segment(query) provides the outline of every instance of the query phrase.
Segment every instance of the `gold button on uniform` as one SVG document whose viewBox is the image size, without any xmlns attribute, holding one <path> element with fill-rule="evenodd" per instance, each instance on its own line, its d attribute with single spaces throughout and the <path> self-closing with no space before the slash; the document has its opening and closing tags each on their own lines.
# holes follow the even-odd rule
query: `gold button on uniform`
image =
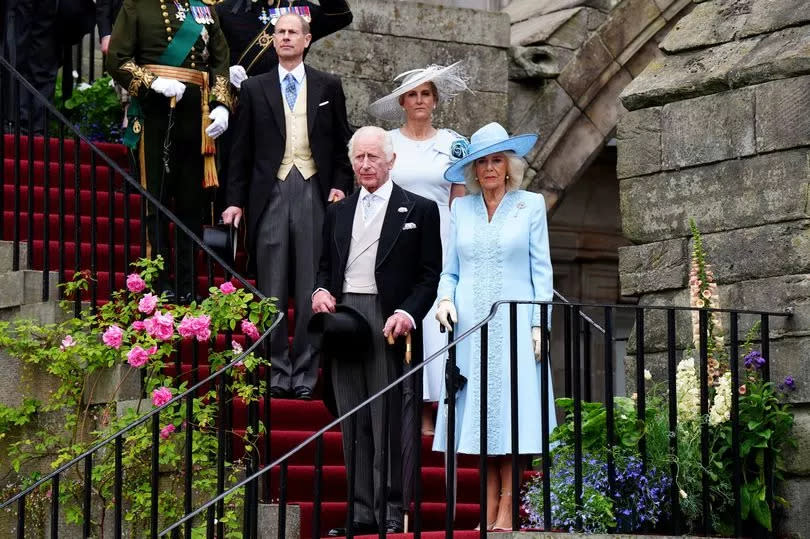
<svg viewBox="0 0 810 539">
<path fill-rule="evenodd" d="M 166 31 L 169 32 L 173 31 L 172 30 L 170 27 L 166 27 Z"/>
<path fill-rule="evenodd" d="M 163 11 L 162 14 L 164 17 L 168 17 L 168 13 L 167 11 Z"/>
<path fill-rule="evenodd" d="M 172 36 L 168 36 L 167 39 L 169 41 L 173 40 L 172 39 Z"/>
<path fill-rule="evenodd" d="M 191 68 L 195 68 L 196 66 L 195 62 L 191 62 L 190 66 Z"/>
</svg>

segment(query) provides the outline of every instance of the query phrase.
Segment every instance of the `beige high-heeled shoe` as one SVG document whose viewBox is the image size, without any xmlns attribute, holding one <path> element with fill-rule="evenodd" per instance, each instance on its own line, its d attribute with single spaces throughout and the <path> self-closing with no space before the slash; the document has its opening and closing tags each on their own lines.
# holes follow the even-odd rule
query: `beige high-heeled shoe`
<svg viewBox="0 0 810 539">
<path fill-rule="evenodd" d="M 499 532 L 509 532 L 513 531 L 511 523 L 508 527 L 495 526 L 493 522 L 493 526 L 487 530 Z M 509 491 L 510 492 L 501 492 L 500 496 L 502 497 L 507 496 L 511 497 L 513 492 Z"/>
<path fill-rule="evenodd" d="M 486 530 L 488 531 L 492 531 L 494 527 L 494 522 L 490 523 L 488 523 L 487 526 Z M 474 531 L 480 531 L 480 522 L 474 529 Z"/>
</svg>

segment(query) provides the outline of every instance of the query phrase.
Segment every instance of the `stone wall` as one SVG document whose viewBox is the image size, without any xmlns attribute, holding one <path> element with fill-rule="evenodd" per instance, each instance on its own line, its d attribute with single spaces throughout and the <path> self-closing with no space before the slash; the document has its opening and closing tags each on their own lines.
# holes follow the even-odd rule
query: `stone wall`
<svg viewBox="0 0 810 539">
<path fill-rule="evenodd" d="M 690 251 L 688 220 L 692 216 L 704 235 L 704 243 L 717 280 L 722 306 L 744 309 L 795 310 L 791 319 L 772 321 L 771 374 L 776 381 L 789 374 L 799 379 L 798 390 L 790 396 L 795 406 L 798 449 L 787 456 L 788 477 L 781 487 L 782 494 L 793 503 L 779 533 L 794 537 L 810 537 L 810 467 L 806 461 L 810 442 L 810 383 L 807 366 L 810 349 L 810 165 L 810 11 L 805 0 L 700 0 L 674 27 L 659 46 L 664 55 L 653 60 L 622 94 L 623 105 L 629 110 L 618 127 L 618 171 L 624 236 L 637 244 L 620 250 L 620 275 L 623 295 L 638 295 L 642 304 L 688 304 L 686 290 Z M 664 334 L 660 323 L 649 321 L 646 335 L 651 361 L 661 356 Z M 689 333 L 688 320 L 679 333 Z"/>
<path fill-rule="evenodd" d="M 505 14 L 408 2 L 385 2 L 377 0 L 352 0 L 354 19 L 350 27 L 317 42 L 306 60 L 315 67 L 340 75 L 343 81 L 350 123 L 354 126 L 383 123 L 364 113 L 368 104 L 388 93 L 398 84 L 393 83 L 393 78 L 401 72 L 434 63 L 446 65 L 464 59 L 473 92 L 461 94 L 450 103 L 440 104 L 433 123 L 437 126 L 452 128 L 468 136 L 479 127 L 491 121 L 506 123 L 507 114 L 509 19 Z M 397 124 L 385 123 L 382 127 L 393 128 Z"/>
</svg>

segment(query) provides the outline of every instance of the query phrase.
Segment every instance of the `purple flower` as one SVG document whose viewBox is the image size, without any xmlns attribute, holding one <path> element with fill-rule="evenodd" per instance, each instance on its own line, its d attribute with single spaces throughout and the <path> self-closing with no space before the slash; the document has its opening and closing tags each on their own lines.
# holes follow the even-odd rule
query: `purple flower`
<svg viewBox="0 0 810 539">
<path fill-rule="evenodd" d="M 766 362 L 765 358 L 761 354 L 759 351 L 755 350 L 747 354 L 744 358 L 744 364 L 746 368 L 750 369 L 752 368 L 758 370 L 762 368 Z"/>
<path fill-rule="evenodd" d="M 786 392 L 788 391 L 792 391 L 796 389 L 796 385 L 795 380 L 792 376 L 786 376 L 783 381 L 778 387 L 781 390 Z"/>
</svg>

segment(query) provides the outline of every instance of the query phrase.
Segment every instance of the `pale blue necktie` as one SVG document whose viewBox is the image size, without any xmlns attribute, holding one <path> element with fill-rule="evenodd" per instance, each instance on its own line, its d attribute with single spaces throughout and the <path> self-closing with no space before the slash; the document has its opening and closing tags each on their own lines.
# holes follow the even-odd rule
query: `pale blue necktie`
<svg viewBox="0 0 810 539">
<path fill-rule="evenodd" d="M 298 89 L 298 84 L 295 78 L 292 73 L 288 73 L 284 79 L 284 91 L 286 100 L 290 109 L 294 109 L 297 97 Z"/>
<path fill-rule="evenodd" d="M 376 208 L 376 201 L 378 197 L 372 193 L 368 193 L 363 199 L 363 220 L 365 224 L 373 218 L 374 209 Z"/>
</svg>

